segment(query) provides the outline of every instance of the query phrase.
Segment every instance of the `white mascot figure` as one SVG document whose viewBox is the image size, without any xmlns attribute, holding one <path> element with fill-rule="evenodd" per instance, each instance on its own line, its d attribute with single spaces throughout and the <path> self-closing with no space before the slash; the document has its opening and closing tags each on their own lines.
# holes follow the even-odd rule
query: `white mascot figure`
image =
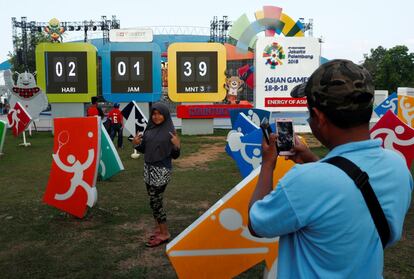
<svg viewBox="0 0 414 279">
<path fill-rule="evenodd" d="M 16 85 L 11 89 L 12 93 L 9 102 L 12 109 L 17 101 L 22 105 L 31 117 L 33 119 L 39 118 L 40 113 L 46 109 L 48 105 L 48 101 L 46 96 L 44 92 L 36 85 L 36 81 L 33 74 L 26 72 L 22 73 L 18 73 L 18 77 Z"/>
</svg>

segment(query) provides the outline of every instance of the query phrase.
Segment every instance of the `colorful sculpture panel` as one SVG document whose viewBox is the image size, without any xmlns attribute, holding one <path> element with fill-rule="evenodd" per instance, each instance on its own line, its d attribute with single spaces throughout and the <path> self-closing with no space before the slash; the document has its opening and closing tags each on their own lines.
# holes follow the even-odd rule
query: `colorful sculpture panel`
<svg viewBox="0 0 414 279">
<path fill-rule="evenodd" d="M 407 96 L 401 95 L 403 96 L 398 96 L 398 105 L 399 103 L 398 110 L 398 117 L 409 126 L 414 127 L 414 97 L 412 96 Z"/>
<path fill-rule="evenodd" d="M 381 117 L 389 110 L 390 110 L 395 114 L 397 115 L 398 113 L 398 97 L 396 92 L 394 92 L 394 93 L 390 95 L 380 104 L 374 109 L 375 113 L 379 116 L 377 117 Z"/>
<path fill-rule="evenodd" d="M 124 128 L 133 136 L 140 132 L 144 132 L 148 123 L 148 120 L 140 109 L 138 105 L 133 101 L 132 101 L 122 110 L 122 114 L 125 120 Z"/>
<path fill-rule="evenodd" d="M 278 35 L 282 34 L 287 37 L 303 37 L 304 35 L 302 23 L 299 20 L 295 22 L 293 19 L 286 14 L 282 12 L 282 8 L 274 6 L 264 6 L 262 10 L 257 11 L 255 14 L 256 21 L 251 23 L 246 14 L 244 14 L 235 21 L 229 33 L 230 39 L 229 41 L 237 47 L 240 52 L 247 52 L 249 48 L 254 49 L 258 38 L 256 35 L 264 30 L 267 37 L 272 37 L 276 34 Z"/>
<path fill-rule="evenodd" d="M 265 261 L 268 278 L 274 278 L 278 253 L 278 238 L 269 239 L 253 237 L 248 230 L 248 204 L 253 191 L 256 185 L 260 169 L 257 169 L 244 179 L 171 242 L 166 247 L 167 254 L 179 278 L 232 278 L 260 262 Z M 294 164 L 290 161 L 280 158 L 274 173 L 274 180 L 275 184 Z"/>
<path fill-rule="evenodd" d="M 38 75 L 38 86 L 46 93 L 50 103 L 89 103 L 92 97 L 97 95 L 97 51 L 94 45 L 86 43 L 66 43 L 62 44 L 42 43 L 36 46 L 36 67 Z"/>
<path fill-rule="evenodd" d="M 97 203 L 97 191 L 95 186 L 98 172 L 100 149 L 101 125 L 99 117 L 81 117 L 77 118 L 54 118 L 54 144 L 52 158 L 53 158 L 51 170 L 43 201 L 47 204 L 78 217 L 82 218 L 85 214 L 87 206 L 92 207 Z"/>
<path fill-rule="evenodd" d="M 222 44 L 216 43 L 174 43 L 169 46 L 168 51 L 169 66 L 168 67 L 168 97 L 175 102 L 218 102 L 224 100 L 226 95 L 226 91 L 224 87 L 225 83 L 226 55 L 226 49 Z"/>
<path fill-rule="evenodd" d="M 383 141 L 383 147 L 387 149 L 392 150 L 397 153 L 405 159 L 407 164 L 407 168 L 411 168 L 412 161 L 414 158 L 414 129 L 409 126 L 400 120 L 392 111 L 393 110 L 388 110 L 382 118 L 377 122 L 375 126 L 370 130 L 371 138 L 381 138 Z"/>
<path fill-rule="evenodd" d="M 101 152 L 98 172 L 102 179 L 102 180 L 106 180 L 112 177 L 123 170 L 124 170 L 124 167 L 117 151 L 111 139 L 104 126 L 102 124 L 101 129 Z"/>
<path fill-rule="evenodd" d="M 5 121 L 0 120 L 0 155 L 4 154 L 2 153 L 5 140 L 5 138 L 7 130 L 7 126 Z"/>
<path fill-rule="evenodd" d="M 232 121 L 232 130 L 230 130 L 227 136 L 227 144 L 225 148 L 227 154 L 233 158 L 233 153 L 239 151 L 241 143 L 239 139 L 244 136 L 255 130 L 259 129 L 259 126 L 255 123 L 247 116 L 243 113 L 239 113 L 236 120 Z M 243 175 L 244 177 L 247 175 Z"/>
<path fill-rule="evenodd" d="M 238 130 L 235 126 L 239 114 L 242 113 L 248 117 L 255 125 L 260 126 L 261 121 L 265 118 L 270 119 L 271 117 L 271 112 L 267 110 L 255 109 L 233 109 L 230 111 L 230 115 L 232 127 L 233 130 Z"/>
<path fill-rule="evenodd" d="M 128 102 L 132 101 L 145 102 L 154 102 L 160 100 L 162 94 L 161 85 L 161 51 L 159 46 L 154 43 L 111 43 L 101 50 L 99 52 L 102 58 L 102 86 L 104 99 L 111 102 Z"/>
<path fill-rule="evenodd" d="M 14 106 L 9 112 L 7 116 L 9 126 L 11 127 L 13 135 L 16 137 L 23 133 L 25 130 L 29 125 L 32 119 L 29 114 L 22 105 L 18 102 L 16 102 Z"/>
</svg>

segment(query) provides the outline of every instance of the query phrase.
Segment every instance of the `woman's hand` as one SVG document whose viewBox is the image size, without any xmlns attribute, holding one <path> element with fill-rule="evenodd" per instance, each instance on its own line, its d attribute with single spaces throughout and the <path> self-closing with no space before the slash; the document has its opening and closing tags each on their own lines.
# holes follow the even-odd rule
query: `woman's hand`
<svg viewBox="0 0 414 279">
<path fill-rule="evenodd" d="M 304 163 L 315 162 L 319 160 L 319 157 L 312 152 L 299 138 L 299 137 L 295 135 L 295 143 L 294 148 L 290 151 L 295 154 L 291 155 L 285 156 L 285 159 L 294 161 L 296 163 L 302 164 Z"/>
<path fill-rule="evenodd" d="M 143 135 L 142 133 L 139 133 L 133 138 L 132 143 L 135 145 L 140 145 L 142 141 Z"/>
<path fill-rule="evenodd" d="M 171 136 L 171 142 L 174 146 L 176 149 L 180 149 L 180 140 L 176 132 L 176 131 L 172 132 L 169 132 Z"/>
</svg>

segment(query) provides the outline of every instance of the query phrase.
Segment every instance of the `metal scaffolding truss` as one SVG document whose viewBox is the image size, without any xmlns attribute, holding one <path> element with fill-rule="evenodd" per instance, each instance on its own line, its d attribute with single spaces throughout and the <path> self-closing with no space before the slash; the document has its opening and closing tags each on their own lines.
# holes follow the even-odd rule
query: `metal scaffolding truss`
<svg viewBox="0 0 414 279">
<path fill-rule="evenodd" d="M 214 18 L 210 22 L 210 42 L 215 42 L 224 43 L 228 41 L 228 32 L 231 26 L 232 26 L 231 21 L 228 20 L 228 16 L 224 16 L 219 21 L 217 16 L 212 17 Z"/>
<path fill-rule="evenodd" d="M 14 17 L 11 18 L 12 24 L 13 46 L 14 52 L 21 56 L 22 63 L 27 64 L 28 43 L 34 39 L 36 33 L 44 32 L 45 27 L 49 26 L 48 22 L 27 21 L 27 17 L 21 17 L 20 22 Z M 107 19 L 107 16 L 102 16 L 100 20 L 96 21 L 92 20 L 76 21 L 68 21 L 60 22 L 60 26 L 64 28 L 65 32 L 78 31 L 83 31 L 84 35 L 84 41 L 88 41 L 88 32 L 98 31 L 102 31 L 102 36 L 104 43 L 109 42 L 109 31 L 112 29 L 120 29 L 120 21 L 113 15 L 111 19 Z M 20 49 L 18 45 L 19 38 L 21 42 Z"/>
<path fill-rule="evenodd" d="M 302 24 L 304 28 L 303 27 L 303 32 L 308 32 L 308 36 L 311 37 L 313 37 L 313 19 L 311 18 L 310 17 L 306 23 L 304 18 L 299 18 L 299 20 Z"/>
</svg>

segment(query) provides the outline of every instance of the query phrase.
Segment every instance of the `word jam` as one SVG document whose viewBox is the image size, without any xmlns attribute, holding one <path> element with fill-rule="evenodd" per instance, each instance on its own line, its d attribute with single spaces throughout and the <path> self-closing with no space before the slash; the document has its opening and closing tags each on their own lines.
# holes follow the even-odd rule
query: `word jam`
<svg viewBox="0 0 414 279">
<path fill-rule="evenodd" d="M 130 92 L 140 92 L 140 87 L 138 86 L 129 86 L 127 91 Z"/>
</svg>

